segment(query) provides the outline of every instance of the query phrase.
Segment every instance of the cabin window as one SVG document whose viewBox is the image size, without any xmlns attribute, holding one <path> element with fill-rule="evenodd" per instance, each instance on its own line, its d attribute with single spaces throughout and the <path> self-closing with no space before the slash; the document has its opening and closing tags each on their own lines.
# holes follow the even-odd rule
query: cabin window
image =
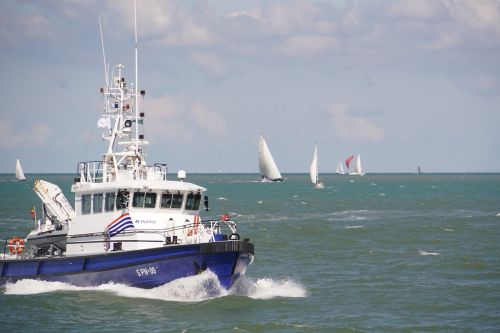
<svg viewBox="0 0 500 333">
<path fill-rule="evenodd" d="M 129 196 L 129 192 L 125 190 L 119 190 L 116 199 L 116 208 L 119 209 L 123 209 L 128 207 Z"/>
<path fill-rule="evenodd" d="M 105 211 L 107 212 L 114 211 L 115 199 L 116 196 L 114 192 L 110 192 L 105 194 Z"/>
<path fill-rule="evenodd" d="M 93 213 L 102 213 L 103 201 L 103 194 L 101 193 L 99 194 L 94 194 L 93 197 Z"/>
<path fill-rule="evenodd" d="M 149 193 L 141 192 L 135 192 L 134 194 L 133 203 L 133 207 L 144 208 L 155 208 L 156 204 L 156 200 L 157 194 L 155 193 L 147 192 Z"/>
<path fill-rule="evenodd" d="M 145 198 L 144 207 L 147 208 L 155 208 L 156 206 L 156 200 L 157 194 L 155 193 L 146 193 Z"/>
<path fill-rule="evenodd" d="M 160 207 L 163 208 L 169 208 L 171 207 L 172 199 L 172 194 L 168 193 L 164 193 L 163 195 L 162 193 Z"/>
<path fill-rule="evenodd" d="M 91 213 L 91 194 L 81 195 L 82 200 L 81 201 L 81 211 L 82 215 L 86 215 Z"/>
<path fill-rule="evenodd" d="M 182 206 L 183 199 L 183 195 L 181 194 L 173 194 L 172 201 L 171 209 L 172 208 L 181 208 Z"/>
<path fill-rule="evenodd" d="M 140 208 L 144 207 L 145 192 L 135 192 L 134 194 L 132 206 L 135 207 L 140 207 Z"/>
<path fill-rule="evenodd" d="M 180 208 L 182 207 L 183 195 L 181 194 L 175 194 L 165 193 L 161 195 L 161 200 L 160 207 L 163 208 Z"/>
<path fill-rule="evenodd" d="M 200 203 L 201 199 L 201 195 L 199 194 L 195 194 L 191 193 L 187 195 L 186 200 L 186 204 L 185 209 L 188 210 L 195 210 L 195 211 L 199 210 Z"/>
</svg>

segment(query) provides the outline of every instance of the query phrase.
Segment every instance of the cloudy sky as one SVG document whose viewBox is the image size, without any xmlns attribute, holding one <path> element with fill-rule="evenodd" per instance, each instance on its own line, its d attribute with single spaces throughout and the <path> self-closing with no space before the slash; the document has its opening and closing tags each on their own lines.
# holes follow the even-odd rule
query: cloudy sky
<svg viewBox="0 0 500 333">
<path fill-rule="evenodd" d="M 257 147 L 259 133 L 263 132 L 281 172 L 307 172 L 315 143 L 319 144 L 320 172 L 333 172 L 338 161 L 360 152 L 366 172 L 415 172 L 417 165 L 427 172 L 499 172 L 500 166 L 500 0 L 316 0 L 140 1 L 138 5 L 140 87 L 148 92 L 142 110 L 146 112 L 145 137 L 152 142 L 147 148 L 149 163 L 167 161 L 171 172 L 183 168 L 190 172 L 258 172 Z M 103 108 L 99 88 L 105 84 L 98 19 L 102 19 L 107 60 L 112 65 L 120 63 L 127 65 L 129 81 L 133 81 L 133 1 L 57 0 L 20 1 L 5 0 L 0 2 L 0 153 L 0 172 L 13 172 L 16 157 L 21 158 L 25 172 L 74 172 L 78 161 L 99 159 L 105 148 L 96 122 Z"/>
</svg>

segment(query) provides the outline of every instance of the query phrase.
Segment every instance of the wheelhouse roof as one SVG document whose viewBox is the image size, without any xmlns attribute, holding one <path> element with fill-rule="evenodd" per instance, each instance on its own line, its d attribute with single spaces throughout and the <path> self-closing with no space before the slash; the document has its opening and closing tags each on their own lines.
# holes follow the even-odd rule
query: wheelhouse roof
<svg viewBox="0 0 500 333">
<path fill-rule="evenodd" d="M 195 184 L 187 182 L 175 181 L 151 180 L 126 180 L 117 182 L 95 183 L 85 182 L 73 184 L 72 191 L 76 193 L 78 192 L 111 191 L 115 191 L 119 189 L 131 189 L 152 191 L 173 192 L 181 191 L 184 192 L 206 192 L 205 188 Z"/>
</svg>

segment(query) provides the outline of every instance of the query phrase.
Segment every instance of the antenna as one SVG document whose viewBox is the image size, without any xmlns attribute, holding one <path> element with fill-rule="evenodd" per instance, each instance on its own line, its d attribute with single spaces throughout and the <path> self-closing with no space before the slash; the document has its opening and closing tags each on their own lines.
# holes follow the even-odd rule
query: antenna
<svg viewBox="0 0 500 333">
<path fill-rule="evenodd" d="M 136 103 L 135 111 L 135 115 L 136 145 L 136 154 L 139 151 L 138 146 L 139 135 L 138 132 L 138 126 L 139 104 L 139 93 L 138 74 L 138 49 L 137 26 L 137 2 L 138 1 L 134 0 L 134 14 L 135 36 L 135 105 Z"/>
<path fill-rule="evenodd" d="M 109 86 L 108 77 L 108 72 L 106 64 L 106 60 L 104 44 L 101 20 L 99 16 L 99 22 L 101 41 L 103 57 L 104 69 L 105 76 L 106 88 L 110 87 Z"/>
</svg>

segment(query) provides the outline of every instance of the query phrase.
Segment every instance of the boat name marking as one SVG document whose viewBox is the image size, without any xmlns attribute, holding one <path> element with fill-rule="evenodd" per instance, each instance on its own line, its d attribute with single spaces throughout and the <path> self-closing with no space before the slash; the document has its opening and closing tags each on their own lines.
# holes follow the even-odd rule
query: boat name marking
<svg viewBox="0 0 500 333">
<path fill-rule="evenodd" d="M 156 220 L 135 220 L 135 224 L 156 224 Z"/>
<path fill-rule="evenodd" d="M 144 276 L 154 275 L 157 274 L 156 268 L 152 266 L 148 267 L 144 267 L 137 269 L 136 270 L 137 276 L 141 277 Z"/>
</svg>

